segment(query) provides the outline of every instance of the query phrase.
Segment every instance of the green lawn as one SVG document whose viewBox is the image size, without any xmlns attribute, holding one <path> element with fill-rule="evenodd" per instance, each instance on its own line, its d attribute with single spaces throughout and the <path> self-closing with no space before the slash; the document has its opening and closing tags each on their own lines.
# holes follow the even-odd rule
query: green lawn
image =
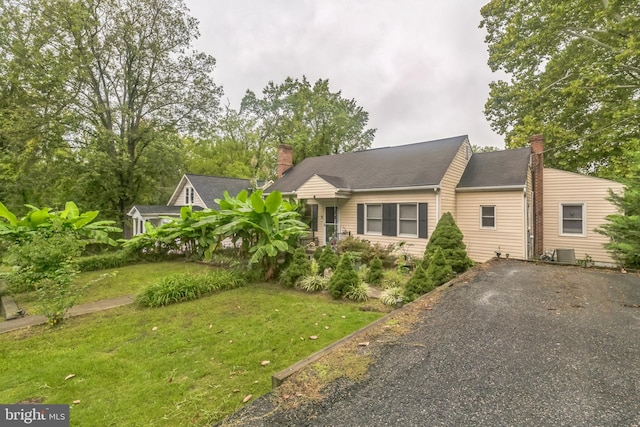
<svg viewBox="0 0 640 427">
<path fill-rule="evenodd" d="M 168 426 L 209 425 L 241 407 L 244 397 L 252 393 L 254 399 L 271 389 L 271 375 L 380 317 L 383 313 L 360 311 L 357 304 L 332 300 L 325 294 L 308 294 L 271 284 L 259 284 L 216 294 L 199 300 L 156 309 L 142 309 L 130 306 L 72 319 L 55 329 L 44 327 L 0 335 L 0 402 L 7 403 L 30 401 L 71 404 L 71 426 Z M 132 294 L 140 288 L 139 284 L 129 288 Z M 64 380 L 68 374 L 76 374 L 72 379 Z M 260 364 L 265 360 L 271 361 L 266 367 Z M 316 341 L 308 338 L 317 335 Z"/>
<path fill-rule="evenodd" d="M 81 273 L 77 276 L 74 282 L 82 291 L 75 304 L 79 304 L 139 293 L 142 289 L 161 277 L 175 273 L 196 272 L 204 272 L 211 271 L 213 267 L 204 264 L 180 261 L 140 264 L 98 271 Z M 13 296 L 18 306 L 30 314 L 37 314 L 37 292 L 30 292 Z"/>
</svg>

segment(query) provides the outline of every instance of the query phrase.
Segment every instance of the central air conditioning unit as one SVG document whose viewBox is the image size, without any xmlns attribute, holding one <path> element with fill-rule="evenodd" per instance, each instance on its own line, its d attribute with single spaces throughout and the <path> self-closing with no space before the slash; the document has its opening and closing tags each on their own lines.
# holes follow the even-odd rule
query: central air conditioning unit
<svg viewBox="0 0 640 427">
<path fill-rule="evenodd" d="M 556 249 L 556 260 L 558 263 L 569 264 L 576 264 L 575 250 L 573 248 L 571 249 Z"/>
</svg>

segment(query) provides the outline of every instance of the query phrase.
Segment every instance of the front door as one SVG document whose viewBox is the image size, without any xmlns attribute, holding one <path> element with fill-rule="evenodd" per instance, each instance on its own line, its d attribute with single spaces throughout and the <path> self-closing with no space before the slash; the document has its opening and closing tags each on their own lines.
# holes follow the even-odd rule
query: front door
<svg viewBox="0 0 640 427">
<path fill-rule="evenodd" d="M 338 222 L 338 208 L 334 206 L 326 206 L 325 209 L 324 224 L 325 222 L 325 243 L 331 244 L 332 240 L 337 240 Z"/>
</svg>

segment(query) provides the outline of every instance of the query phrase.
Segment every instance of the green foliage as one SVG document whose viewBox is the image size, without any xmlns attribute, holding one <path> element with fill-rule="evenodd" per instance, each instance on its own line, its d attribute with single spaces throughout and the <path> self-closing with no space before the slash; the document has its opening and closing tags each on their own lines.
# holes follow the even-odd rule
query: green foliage
<svg viewBox="0 0 640 427">
<path fill-rule="evenodd" d="M 85 244 L 92 243 L 100 243 L 114 246 L 118 243 L 109 237 L 109 233 L 118 232 L 123 230 L 113 226 L 114 221 L 95 221 L 99 213 L 98 211 L 89 211 L 82 213 L 74 202 L 66 202 L 64 211 L 55 211 L 48 207 L 40 208 L 30 205 L 25 206 L 30 210 L 25 216 L 19 219 L 5 205 L 0 202 L 0 239 L 7 240 L 11 243 L 24 243 L 29 241 L 33 235 L 60 233 L 74 234 L 79 239 L 85 239 Z"/>
<path fill-rule="evenodd" d="M 400 302 L 404 301 L 404 291 L 402 287 L 392 287 L 386 289 L 381 293 L 380 300 L 382 304 L 390 306 L 395 306 L 400 300 Z"/>
<path fill-rule="evenodd" d="M 584 268 L 588 268 L 592 267 L 596 264 L 595 263 L 593 259 L 589 254 L 585 254 L 585 257 L 581 259 L 576 260 L 578 264 Z"/>
<path fill-rule="evenodd" d="M 336 299 L 346 295 L 354 287 L 360 284 L 361 281 L 357 273 L 354 268 L 352 258 L 347 254 L 341 255 L 341 257 L 337 267 L 329 280 L 328 287 L 329 293 Z"/>
<path fill-rule="evenodd" d="M 224 192 L 224 199 L 215 199 L 220 207 L 219 211 L 208 209 L 194 211 L 189 207 L 182 207 L 180 218 L 156 228 L 147 224 L 147 232 L 125 242 L 122 246 L 148 254 L 156 252 L 160 255 L 171 252 L 184 250 L 192 255 L 201 256 L 207 261 L 212 260 L 213 254 L 222 249 L 222 241 L 229 238 L 240 246 L 236 257 L 243 259 L 250 257 L 250 262 L 260 267 L 266 280 L 270 280 L 277 272 L 277 258 L 281 253 L 292 252 L 297 244 L 297 239 L 306 234 L 308 227 L 302 222 L 295 203 L 283 200 L 280 192 L 274 191 L 263 200 L 262 189 L 250 194 L 244 189 L 235 198 Z"/>
<path fill-rule="evenodd" d="M 356 270 L 361 281 L 366 282 L 369 275 L 369 271 L 370 271 L 369 267 L 367 265 L 361 264 L 358 266 L 357 262 L 353 262 L 355 263 Z"/>
<path fill-rule="evenodd" d="M 367 277 L 365 282 L 372 284 L 381 284 L 383 276 L 383 267 L 382 262 L 377 256 L 369 263 L 369 269 Z"/>
<path fill-rule="evenodd" d="M 321 275 L 312 273 L 311 275 L 302 278 L 298 283 L 298 287 L 308 292 L 313 292 L 325 290 L 327 287 L 329 279 L 324 277 Z"/>
<path fill-rule="evenodd" d="M 427 269 L 437 248 L 442 249 L 447 262 L 450 264 L 454 272 L 460 273 L 465 271 L 473 265 L 473 261 L 467 256 L 466 250 L 466 246 L 463 241 L 463 235 L 455 222 L 451 213 L 447 212 L 441 218 L 431 236 L 425 250 L 423 262 L 423 268 Z"/>
<path fill-rule="evenodd" d="M 618 209 L 619 213 L 613 214 L 607 216 L 607 222 L 600 227 L 596 231 L 609 237 L 610 241 L 604 246 L 611 254 L 613 259 L 617 261 L 621 266 L 634 269 L 640 269 L 640 178 L 629 182 L 622 196 L 611 191 L 609 199 Z"/>
<path fill-rule="evenodd" d="M 58 1 L 35 0 L 27 2 L 3 2 L 0 26 L 0 82 L 1 107 L 0 139 L 4 158 L 4 140 L 18 136 L 7 158 L 16 157 L 0 181 L 9 183 L 12 199 L 19 203 L 53 199 L 58 204 L 69 190 L 76 200 L 96 206 L 108 217 L 122 219 L 133 203 L 155 203 L 166 200 L 168 182 L 172 187 L 179 177 L 182 160 L 180 135 L 202 131 L 216 119 L 222 89 L 213 82 L 214 57 L 193 50 L 192 44 L 198 36 L 198 21 L 190 16 L 182 0 L 136 1 Z M 27 200 L 19 201 L 20 184 L 26 185 Z M 5 95 L 11 95 L 6 104 Z"/>
<path fill-rule="evenodd" d="M 29 244 L 14 244 L 9 247 L 5 262 L 12 266 L 13 270 L 9 278 L 11 292 L 18 293 L 37 289 L 40 282 L 44 280 L 61 280 L 61 273 L 74 271 L 70 262 L 75 257 L 79 255 L 82 245 L 73 235 L 61 233 L 46 235 L 41 233 L 30 236 Z"/>
<path fill-rule="evenodd" d="M 72 263 L 80 272 L 94 271 L 121 267 L 138 262 L 140 258 L 138 255 L 127 250 L 117 250 L 119 251 L 80 257 L 73 259 Z"/>
<path fill-rule="evenodd" d="M 412 301 L 419 297 L 419 296 L 429 292 L 435 288 L 434 281 L 425 271 L 421 265 L 417 265 L 413 274 L 407 283 L 405 290 L 405 301 Z"/>
<path fill-rule="evenodd" d="M 404 272 L 398 271 L 396 268 L 391 270 L 385 270 L 383 273 L 382 284 L 385 288 L 400 287 L 404 286 L 408 279 L 408 276 Z"/>
<path fill-rule="evenodd" d="M 19 244 L 15 243 L 8 250 L 7 260 L 13 267 L 12 273 L 8 276 L 10 292 L 17 293 L 36 290 L 38 295 L 39 307 L 39 312 L 46 317 L 50 325 L 56 325 L 63 320 L 67 310 L 73 306 L 78 290 L 72 287 L 72 279 L 78 271 L 70 261 L 81 253 L 82 243 L 71 233 L 58 232 L 49 235 L 42 232 L 30 235 L 28 243 Z"/>
<path fill-rule="evenodd" d="M 294 287 L 300 279 L 311 274 L 311 266 L 304 248 L 299 248 L 294 251 L 292 260 L 283 273 L 281 274 L 280 281 L 283 285 L 290 287 Z"/>
<path fill-rule="evenodd" d="M 368 240 L 358 238 L 356 237 L 350 236 L 345 239 L 339 240 L 337 244 L 337 250 L 339 254 L 342 254 L 348 252 L 358 253 L 362 262 L 368 264 L 376 257 L 382 261 L 384 267 L 389 268 L 395 263 L 395 257 L 391 254 L 397 249 L 394 244 L 383 246 L 377 243 L 372 245 Z"/>
<path fill-rule="evenodd" d="M 326 247 L 320 246 L 318 246 L 315 250 L 313 254 L 313 258 L 314 260 L 319 261 L 319 260 L 321 257 L 325 248 Z"/>
<path fill-rule="evenodd" d="M 341 92 L 330 92 L 328 80 L 319 79 L 313 85 L 303 76 L 302 80 L 287 78 L 281 85 L 270 81 L 262 92 L 262 99 L 252 91 L 248 90 L 241 103 L 241 112 L 252 127 L 251 133 L 244 131 L 239 135 L 249 135 L 255 142 L 257 163 L 255 168 L 274 167 L 276 163 L 276 148 L 281 142 L 293 145 L 294 165 L 308 157 L 366 149 L 370 147 L 375 134 L 375 129 L 366 129 L 369 114 L 356 104 L 355 100 L 342 98 Z"/>
<path fill-rule="evenodd" d="M 640 45 L 637 34 L 640 23 L 637 0 L 599 1 L 565 0 L 561 2 L 516 0 L 512 1 L 492 0 L 482 8 L 482 27 L 486 28 L 489 53 L 489 64 L 492 70 L 506 72 L 507 79 L 492 83 L 485 113 L 493 129 L 506 137 L 506 145 L 511 148 L 526 146 L 530 135 L 544 133 L 550 155 L 545 156 L 545 162 L 550 166 L 577 172 L 587 172 L 614 178 L 624 175 L 634 167 L 634 160 L 627 155 L 640 149 L 640 139 L 637 129 L 640 106 L 637 99 L 640 94 Z"/>
<path fill-rule="evenodd" d="M 363 302 L 368 300 L 369 285 L 362 282 L 360 282 L 355 285 L 348 288 L 344 294 L 344 297 L 349 300 L 356 302 Z"/>
<path fill-rule="evenodd" d="M 240 273 L 223 270 L 219 270 L 214 272 L 205 274 L 177 274 L 164 277 L 147 288 L 136 297 L 136 303 L 142 306 L 149 307 L 158 307 L 181 302 L 197 299 L 201 297 L 215 292 L 237 288 L 244 285 L 244 279 Z"/>
<path fill-rule="evenodd" d="M 337 254 L 329 247 L 325 247 L 318 261 L 319 267 L 321 272 L 324 272 L 328 268 L 335 270 L 339 262 L 339 258 Z"/>
<path fill-rule="evenodd" d="M 439 286 L 454 278 L 454 272 L 451 266 L 445 256 L 445 251 L 439 247 L 437 247 L 432 257 L 426 272 L 426 274 L 434 286 Z"/>
<path fill-rule="evenodd" d="M 322 273 L 320 270 L 319 264 L 318 264 L 317 260 L 312 258 L 311 260 L 310 269 L 310 274 L 313 275 L 318 275 Z"/>
</svg>

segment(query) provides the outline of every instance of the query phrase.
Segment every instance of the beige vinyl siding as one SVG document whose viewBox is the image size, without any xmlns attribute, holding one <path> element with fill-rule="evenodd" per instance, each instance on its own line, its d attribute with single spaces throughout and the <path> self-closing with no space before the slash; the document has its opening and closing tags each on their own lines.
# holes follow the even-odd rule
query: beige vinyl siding
<svg viewBox="0 0 640 427">
<path fill-rule="evenodd" d="M 608 243 L 608 238 L 594 231 L 597 227 L 606 222 L 605 217 L 616 212 L 616 207 L 606 200 L 609 195 L 609 189 L 618 192 L 622 191 L 623 185 L 613 181 L 550 168 L 544 168 L 544 225 L 544 247 L 551 250 L 561 248 L 574 249 L 577 259 L 584 258 L 587 253 L 595 261 L 609 263 L 613 262 L 608 252 L 603 248 L 603 244 Z M 584 204 L 586 212 L 585 236 L 571 236 L 561 235 L 560 224 L 561 204 Z"/>
<path fill-rule="evenodd" d="M 459 182 L 462 175 L 471 156 L 472 150 L 468 138 L 467 138 L 460 147 L 448 169 L 444 175 L 440 184 L 441 188 L 440 193 L 440 215 L 449 212 L 456 218 L 456 194 L 455 189 Z M 467 154 L 469 154 L 469 158 L 467 158 Z"/>
<path fill-rule="evenodd" d="M 323 199 L 334 198 L 337 189 L 319 176 L 314 175 L 299 187 L 296 191 L 296 196 L 300 199 L 312 199 L 314 196 L 319 199 Z"/>
<path fill-rule="evenodd" d="M 496 252 L 500 251 L 503 257 L 508 253 L 511 258 L 524 259 L 526 255 L 526 226 L 525 207 L 526 195 L 524 191 L 501 191 L 457 192 L 457 224 L 464 236 L 464 241 L 467 246 L 467 252 L 470 258 L 477 262 L 484 262 L 496 256 Z M 495 206 L 495 228 L 491 229 L 481 227 L 481 206 Z"/>
<path fill-rule="evenodd" d="M 187 187 L 194 188 L 186 178 L 180 182 L 180 186 L 178 190 L 175 194 L 175 198 L 171 201 L 170 206 L 184 206 L 189 204 L 185 202 L 186 192 L 185 188 Z M 193 206 L 198 206 L 204 208 L 208 207 L 205 202 L 197 192 L 195 192 Z M 214 203 L 211 199 L 210 203 Z"/>
<path fill-rule="evenodd" d="M 427 218 L 428 236 L 431 236 L 436 224 L 436 198 L 434 190 L 425 190 L 423 191 L 409 191 L 366 193 L 360 193 L 354 194 L 349 200 L 339 200 L 339 222 L 340 230 L 345 230 L 355 237 L 367 240 L 374 244 L 378 243 L 385 246 L 389 244 L 398 243 L 402 241 L 407 242 L 407 252 L 413 256 L 422 257 L 428 240 L 423 238 L 402 236 L 388 236 L 368 234 L 357 235 L 357 204 L 364 204 L 395 203 L 427 203 Z"/>
</svg>

